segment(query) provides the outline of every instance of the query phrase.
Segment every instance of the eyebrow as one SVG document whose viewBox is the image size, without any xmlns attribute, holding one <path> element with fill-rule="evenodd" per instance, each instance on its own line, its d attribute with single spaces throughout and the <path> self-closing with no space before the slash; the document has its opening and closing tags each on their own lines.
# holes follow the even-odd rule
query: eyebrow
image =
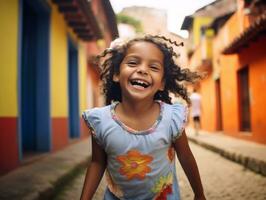
<svg viewBox="0 0 266 200">
<path fill-rule="evenodd" d="M 140 59 L 140 57 L 136 55 L 127 55 L 127 57 L 126 55 L 124 59 L 135 58 L 136 59 Z M 154 63 L 157 63 L 161 65 L 162 67 L 163 65 L 163 63 L 156 59 L 151 59 L 150 61 Z"/>
</svg>

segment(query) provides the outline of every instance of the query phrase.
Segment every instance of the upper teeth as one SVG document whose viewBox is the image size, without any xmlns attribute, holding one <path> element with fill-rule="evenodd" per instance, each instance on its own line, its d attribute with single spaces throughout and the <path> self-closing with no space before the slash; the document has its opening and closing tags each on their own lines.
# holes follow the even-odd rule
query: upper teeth
<svg viewBox="0 0 266 200">
<path fill-rule="evenodd" d="M 133 84 L 137 84 L 142 86 L 146 88 L 147 87 L 149 86 L 149 83 L 141 80 L 133 80 L 131 81 Z"/>
<path fill-rule="evenodd" d="M 146 82 L 139 80 L 134 81 L 140 84 L 148 84 Z"/>
</svg>

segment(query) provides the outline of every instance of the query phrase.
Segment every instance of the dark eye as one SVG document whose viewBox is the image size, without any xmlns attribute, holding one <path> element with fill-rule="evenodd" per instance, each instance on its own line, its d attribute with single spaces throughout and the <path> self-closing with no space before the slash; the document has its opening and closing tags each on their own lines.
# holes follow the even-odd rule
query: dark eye
<svg viewBox="0 0 266 200">
<path fill-rule="evenodd" d="M 133 67 L 137 65 L 137 61 L 134 61 L 132 60 L 127 62 L 128 65 Z"/>
<path fill-rule="evenodd" d="M 149 67 L 154 71 L 159 71 L 160 70 L 160 66 L 154 64 Z"/>
</svg>

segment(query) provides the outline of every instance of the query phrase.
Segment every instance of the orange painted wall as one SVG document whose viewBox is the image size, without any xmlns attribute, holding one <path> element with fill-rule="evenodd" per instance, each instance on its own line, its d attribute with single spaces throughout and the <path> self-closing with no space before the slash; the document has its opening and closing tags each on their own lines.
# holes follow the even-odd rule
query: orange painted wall
<svg viewBox="0 0 266 200">
<path fill-rule="evenodd" d="M 266 114 L 265 109 L 266 95 L 265 91 L 266 81 L 266 38 L 265 35 L 263 39 L 262 37 L 256 44 L 250 46 L 250 52 L 243 51 L 241 55 L 242 60 L 247 57 L 246 54 L 250 54 L 252 59 L 250 66 L 250 80 L 251 100 L 251 119 L 252 133 L 253 133 L 252 137 L 255 141 L 260 142 L 266 144 Z M 256 51 L 253 50 L 256 49 Z"/>
<path fill-rule="evenodd" d="M 264 91 L 265 91 L 266 79 L 266 56 L 264 52 L 264 56 L 263 57 L 262 55 L 260 59 L 255 59 L 250 66 L 250 80 L 251 102 L 251 122 L 252 134 L 252 138 L 254 141 L 266 144 L 266 114 L 265 109 L 266 95 Z M 264 51 L 265 53 L 266 51 L 266 37 L 264 40 Z"/>
<path fill-rule="evenodd" d="M 238 99 L 237 93 L 238 95 L 237 84 L 237 78 L 236 73 L 237 57 L 235 56 L 221 56 L 220 59 L 221 71 L 220 75 L 221 87 L 221 97 L 222 111 L 223 131 L 230 133 L 230 132 L 234 132 L 238 131 L 238 104 L 237 97 Z"/>
<path fill-rule="evenodd" d="M 215 104 L 216 106 L 215 92 L 215 87 L 214 82 L 210 74 L 208 77 L 204 79 L 201 83 L 200 93 L 202 97 L 202 110 L 201 125 L 202 129 L 209 131 L 215 131 L 216 123 L 216 117 L 215 112 L 216 114 L 216 109 Z"/>
<path fill-rule="evenodd" d="M 221 95 L 222 123 L 224 134 L 232 136 L 237 138 L 259 143 L 266 144 L 266 114 L 265 109 L 266 95 L 265 91 L 266 79 L 266 35 L 261 35 L 255 40 L 248 42 L 247 46 L 241 48 L 238 53 L 230 55 L 225 55 L 220 52 L 244 32 L 250 25 L 248 16 L 244 15 L 243 8 L 240 6 L 236 13 L 232 16 L 220 30 L 213 40 L 213 45 L 212 68 L 207 78 L 201 82 L 200 92 L 202 96 L 202 106 L 203 110 L 202 117 L 202 129 L 210 131 L 215 131 L 217 127 L 217 123 L 216 119 L 217 111 L 215 95 L 215 79 L 220 78 Z M 242 67 L 249 66 L 249 81 L 250 103 L 251 132 L 241 132 L 239 126 L 240 122 L 239 109 L 240 105 L 238 99 L 239 90 L 237 73 Z M 200 51 L 202 44 L 200 44 L 194 52 L 190 60 L 191 69 L 200 69 L 202 57 Z"/>
<path fill-rule="evenodd" d="M 225 133 L 239 138 L 248 140 L 260 143 L 266 144 L 266 136 L 265 132 L 266 128 L 266 114 L 265 110 L 266 94 L 262 91 L 265 91 L 266 77 L 266 37 L 261 38 L 247 48 L 242 49 L 238 55 L 232 56 L 226 56 L 222 59 L 221 76 L 222 82 L 222 92 L 223 100 L 222 104 L 224 116 L 223 118 L 224 122 L 224 129 Z M 247 65 L 249 66 L 249 79 L 250 95 L 251 133 L 243 133 L 239 131 L 239 124 L 238 109 L 237 70 Z M 230 65 L 232 66 L 225 66 Z"/>
<path fill-rule="evenodd" d="M 191 70 L 194 71 L 198 71 L 203 73 L 207 73 L 207 76 L 201 81 L 200 86 L 200 92 L 202 99 L 202 108 L 201 121 L 201 125 L 202 129 L 209 131 L 215 131 L 216 123 L 216 114 L 215 116 L 216 110 L 215 87 L 214 81 L 212 75 L 212 70 L 208 71 L 205 70 L 207 69 L 201 68 L 201 65 L 204 54 L 204 52 L 202 52 L 202 48 L 205 43 L 201 42 L 196 49 L 193 54 L 189 61 L 189 65 Z M 192 120 L 189 121 L 192 122 Z"/>
</svg>

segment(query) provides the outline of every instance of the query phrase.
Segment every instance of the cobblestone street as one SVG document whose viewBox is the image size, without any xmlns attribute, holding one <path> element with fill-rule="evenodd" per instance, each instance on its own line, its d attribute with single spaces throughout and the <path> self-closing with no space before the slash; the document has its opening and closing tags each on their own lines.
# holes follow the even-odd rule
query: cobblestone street
<svg viewBox="0 0 266 200">
<path fill-rule="evenodd" d="M 206 197 L 209 200 L 266 200 L 266 178 L 249 170 L 238 164 L 230 161 L 217 154 L 212 152 L 192 143 L 190 143 L 191 148 L 199 166 L 201 176 L 205 191 Z M 80 198 L 85 172 L 83 169 L 80 174 L 57 195 L 55 199 L 58 200 L 76 200 Z M 179 164 L 177 166 L 177 171 L 181 192 L 182 200 L 193 200 L 193 195 L 185 175 Z M 104 181 L 102 181 L 101 187 L 99 187 L 97 192 L 95 195 L 94 200 L 101 200 L 104 189 Z"/>
</svg>

